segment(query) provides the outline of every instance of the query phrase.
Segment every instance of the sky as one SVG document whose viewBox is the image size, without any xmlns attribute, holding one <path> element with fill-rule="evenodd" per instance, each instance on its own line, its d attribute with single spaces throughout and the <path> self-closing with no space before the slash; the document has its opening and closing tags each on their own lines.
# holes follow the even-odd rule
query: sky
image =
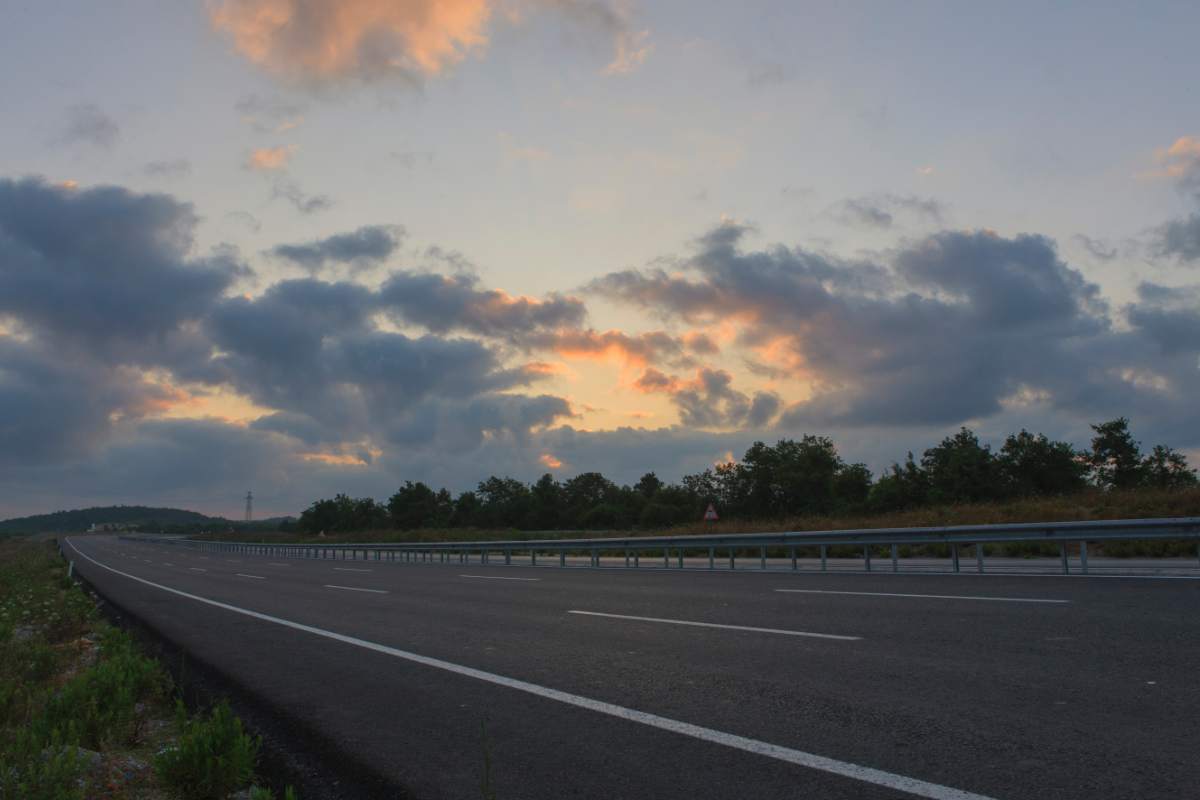
<svg viewBox="0 0 1200 800">
<path fill-rule="evenodd" d="M 407 479 L 465 491 L 493 473 L 528 480 L 597 470 L 624 484 L 651 470 L 670 481 L 738 456 L 755 440 L 830 435 L 844 457 L 879 471 L 966 425 L 994 446 L 1022 427 L 1086 446 L 1092 424 L 1124 415 L 1145 447 L 1163 442 L 1200 457 L 1200 96 L 1196 3 L 725 3 L 622 0 L 217 0 L 202 2 L 0 0 L 0 517 L 100 504 L 163 504 L 236 517 L 250 489 L 259 515 L 292 514 L 335 492 L 384 499 Z"/>
</svg>

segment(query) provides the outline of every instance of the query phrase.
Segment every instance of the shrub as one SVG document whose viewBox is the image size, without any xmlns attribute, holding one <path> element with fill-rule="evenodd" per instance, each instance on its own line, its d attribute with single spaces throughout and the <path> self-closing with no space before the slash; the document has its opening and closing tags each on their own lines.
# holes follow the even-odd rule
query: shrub
<svg viewBox="0 0 1200 800">
<path fill-rule="evenodd" d="M 246 734 L 239 719 L 234 716 L 226 701 L 214 708 L 208 718 L 198 717 L 189 721 L 182 703 L 177 704 L 178 724 L 182 731 L 178 744 L 160 754 L 155 760 L 155 769 L 162 782 L 183 800 L 221 800 L 234 791 L 250 783 L 261 743 L 260 739 Z"/>
<path fill-rule="evenodd" d="M 116 629 L 108 629 L 101 643 L 99 663 L 75 677 L 47 702 L 44 712 L 36 722 L 44 736 L 48 730 L 71 731 L 82 746 L 98 749 L 109 743 L 129 743 L 137 739 L 138 727 L 137 705 L 141 701 L 162 695 L 167 680 L 156 662 L 140 654 L 129 635 Z"/>
</svg>

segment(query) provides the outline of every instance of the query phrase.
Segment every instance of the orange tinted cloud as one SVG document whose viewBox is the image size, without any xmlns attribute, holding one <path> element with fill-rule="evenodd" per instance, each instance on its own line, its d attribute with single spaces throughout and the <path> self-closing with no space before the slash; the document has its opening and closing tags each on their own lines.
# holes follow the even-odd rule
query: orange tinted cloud
<svg viewBox="0 0 1200 800">
<path fill-rule="evenodd" d="M 550 469 L 557 469 L 563 467 L 563 462 L 550 453 L 543 453 L 538 460 L 544 466 Z"/>
<path fill-rule="evenodd" d="M 683 347 L 681 341 L 662 331 L 631 335 L 615 329 L 602 332 L 581 329 L 559 331 L 546 336 L 537 337 L 536 344 L 550 348 L 562 356 L 570 358 L 600 360 L 615 360 L 631 366 L 643 367 L 650 363 L 665 359 L 681 359 Z"/>
<path fill-rule="evenodd" d="M 483 28 L 490 14 L 489 0 L 221 0 L 210 5 L 212 25 L 232 38 L 234 48 L 251 62 L 275 74 L 309 83 L 351 79 L 371 80 L 392 76 L 436 75 L 486 44 Z"/>
<path fill-rule="evenodd" d="M 258 148 L 253 150 L 247 160 L 246 167 L 253 170 L 262 171 L 272 171 L 281 169 L 285 167 L 296 149 L 295 145 L 285 145 L 271 148 Z"/>
<path fill-rule="evenodd" d="M 1169 148 L 1156 150 L 1155 157 L 1161 167 L 1140 174 L 1139 177 L 1148 178 L 1179 178 L 1200 171 L 1200 137 L 1194 136 L 1181 136 Z"/>
</svg>

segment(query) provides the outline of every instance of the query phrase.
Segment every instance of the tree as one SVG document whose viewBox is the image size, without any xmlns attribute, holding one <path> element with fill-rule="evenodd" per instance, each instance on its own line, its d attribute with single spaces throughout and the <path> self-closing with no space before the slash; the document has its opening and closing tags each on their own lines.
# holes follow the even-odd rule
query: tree
<svg viewBox="0 0 1200 800">
<path fill-rule="evenodd" d="M 404 530 L 443 527 L 448 524 L 453 509 L 449 493 L 444 489 L 436 493 L 422 482 L 407 481 L 388 501 L 387 508 L 389 516 L 394 527 Z"/>
<path fill-rule="evenodd" d="M 975 433 L 964 427 L 957 434 L 946 438 L 937 446 L 925 451 L 921 463 L 929 481 L 929 499 L 935 503 L 972 502 L 993 499 L 1003 494 L 996 461 L 987 445 L 981 445 Z"/>
<path fill-rule="evenodd" d="M 1000 474 L 1009 493 L 1018 496 L 1059 495 L 1080 491 L 1085 487 L 1089 465 L 1084 455 L 1076 451 L 1070 443 L 1050 440 L 1043 434 L 1034 435 L 1023 429 L 1018 434 L 1010 435 L 1006 440 L 997 459 Z"/>
<path fill-rule="evenodd" d="M 492 476 L 478 485 L 476 494 L 480 502 L 479 516 L 482 524 L 494 527 L 516 527 L 523 522 L 531 507 L 530 492 L 526 485 L 512 478 L 500 478 Z"/>
<path fill-rule="evenodd" d="M 1143 483 L 1150 487 L 1166 489 L 1177 489 L 1195 486 L 1198 482 L 1195 470 L 1189 468 L 1184 455 L 1167 446 L 1158 445 L 1153 448 L 1152 454 L 1146 457 L 1142 463 Z"/>
<path fill-rule="evenodd" d="M 929 491 L 929 482 L 928 475 L 914 460 L 913 454 L 909 451 L 903 468 L 899 464 L 893 463 L 889 471 L 885 472 L 871 488 L 869 496 L 869 504 L 871 508 L 882 511 L 905 510 L 923 505 L 928 501 Z"/>
<path fill-rule="evenodd" d="M 647 499 L 651 498 L 663 487 L 663 482 L 658 478 L 654 472 L 650 472 L 643 475 L 635 485 L 633 489 Z"/>
<path fill-rule="evenodd" d="M 563 491 L 561 486 L 550 473 L 545 473 L 531 488 L 532 507 L 526 527 L 536 530 L 549 530 L 562 527 L 563 505 Z"/>
<path fill-rule="evenodd" d="M 1144 469 L 1139 446 L 1129 431 L 1127 418 L 1120 417 L 1111 421 L 1091 426 L 1096 435 L 1092 440 L 1089 459 L 1096 484 L 1105 489 L 1128 489 L 1137 487 L 1143 480 Z"/>
</svg>

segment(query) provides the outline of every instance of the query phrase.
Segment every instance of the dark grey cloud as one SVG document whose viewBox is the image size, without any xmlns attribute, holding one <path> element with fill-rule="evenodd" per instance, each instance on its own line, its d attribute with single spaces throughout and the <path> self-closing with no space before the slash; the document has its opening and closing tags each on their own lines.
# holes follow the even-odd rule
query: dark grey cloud
<svg viewBox="0 0 1200 800">
<path fill-rule="evenodd" d="M 329 266 L 347 266 L 356 271 L 379 265 L 391 257 L 401 245 L 405 234 L 404 227 L 396 225 L 372 225 L 361 227 L 354 231 L 335 235 L 301 244 L 280 244 L 266 252 L 272 256 L 289 261 L 314 274 Z"/>
<path fill-rule="evenodd" d="M 1145 298 L 1127 312 L 1137 327 L 1128 333 L 1117 330 L 1098 288 L 1060 259 L 1052 241 L 1040 236 L 1003 237 L 987 232 L 942 232 L 904 246 L 881 264 L 846 262 L 797 248 L 774 247 L 750 252 L 739 246 L 748 229 L 729 223 L 700 238 L 695 255 L 679 260 L 671 272 L 654 268 L 613 273 L 589 284 L 589 291 L 698 324 L 734 320 L 742 329 L 739 342 L 747 348 L 772 343 L 772 360 L 753 359 L 774 377 L 790 376 L 808 381 L 815 391 L 811 400 L 790 405 L 777 424 L 784 429 L 951 425 L 995 416 L 1016 404 L 1102 417 L 1120 414 L 1178 414 L 1177 419 L 1195 419 L 1182 400 L 1197 380 L 1194 355 L 1164 356 L 1161 344 L 1168 321 L 1177 327 L 1171 337 L 1179 342 L 1188 321 Z M 1190 439 L 1200 441 L 1200 425 L 1192 424 Z"/>
<path fill-rule="evenodd" d="M 72 106 L 67 109 L 65 121 L 61 130 L 54 139 L 56 143 L 65 145 L 86 144 L 106 149 L 114 147 L 119 137 L 120 129 L 116 122 L 97 105 L 89 103 Z"/>
<path fill-rule="evenodd" d="M 1138 302 L 1129 305 L 1125 310 L 1131 325 L 1143 332 L 1168 355 L 1200 353 L 1200 285 L 1181 287 L 1169 287 L 1144 282 L 1138 286 Z"/>
<path fill-rule="evenodd" d="M 394 270 L 379 290 L 381 307 L 402 322 L 418 324 L 435 333 L 459 331 L 516 342 L 528 342 L 535 333 L 565 328 L 577 328 L 586 317 L 586 307 L 576 298 L 552 293 L 541 299 L 511 296 L 501 291 L 481 288 L 477 276 L 463 273 L 447 275 Z"/>
<path fill-rule="evenodd" d="M 1119 254 L 1119 249 L 1103 240 L 1092 238 L 1082 234 L 1077 234 L 1074 238 L 1091 256 L 1101 261 L 1109 262 L 1115 260 Z"/>
<path fill-rule="evenodd" d="M 775 417 L 781 406 L 781 398 L 773 392 L 759 391 L 752 399 L 732 386 L 733 377 L 724 370 L 703 367 L 697 370 L 694 379 L 682 380 L 653 368 L 647 368 L 634 384 L 634 388 L 645 393 L 660 393 L 668 395 L 680 412 L 680 425 L 694 429 L 764 427 Z"/>
<path fill-rule="evenodd" d="M 41 179 L 0 180 L 0 313 L 12 316 L 42 341 L 109 360 L 152 357 L 148 354 L 188 348 L 188 324 L 199 319 L 246 269 L 231 252 L 219 252 L 202 259 L 190 256 L 197 218 L 191 206 L 161 194 L 140 195 L 118 187 L 75 189 L 49 185 Z"/>
<path fill-rule="evenodd" d="M 1194 213 L 1185 218 L 1168 221 L 1156 230 L 1153 247 L 1156 256 L 1176 259 L 1181 263 L 1191 265 L 1200 263 L 1200 213 Z"/>
<path fill-rule="evenodd" d="M 944 217 L 945 207 L 937 200 L 909 195 L 881 194 L 870 196 L 847 199 L 830 211 L 834 217 L 845 224 L 886 229 L 892 227 L 898 213 L 903 213 L 918 221 L 941 223 Z"/>
<path fill-rule="evenodd" d="M 279 177 L 274 181 L 272 189 L 272 197 L 276 199 L 283 199 L 287 201 L 299 212 L 306 215 L 316 213 L 327 210 L 333 206 L 333 199 L 324 194 L 311 195 L 304 192 L 296 182 L 287 177 Z"/>
<path fill-rule="evenodd" d="M 185 158 L 151 161 L 144 165 L 142 172 L 148 177 L 171 180 L 178 179 L 188 176 L 191 172 L 191 163 Z"/>
</svg>

